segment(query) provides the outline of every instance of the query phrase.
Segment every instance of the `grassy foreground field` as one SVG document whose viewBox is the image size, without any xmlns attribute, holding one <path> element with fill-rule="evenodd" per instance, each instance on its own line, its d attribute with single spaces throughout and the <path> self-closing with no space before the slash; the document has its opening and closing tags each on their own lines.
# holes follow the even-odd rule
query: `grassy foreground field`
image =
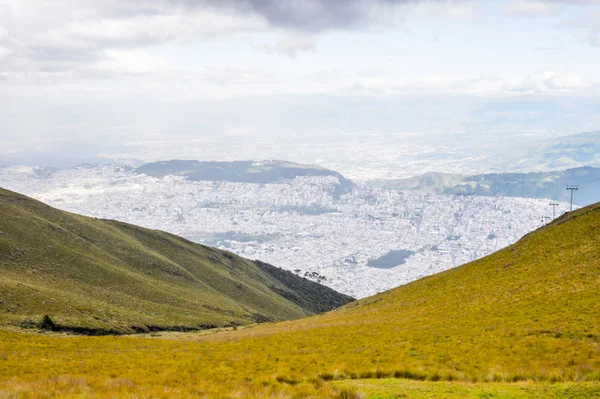
<svg viewBox="0 0 600 399">
<path fill-rule="evenodd" d="M 525 237 L 519 243 L 478 261 L 345 306 L 325 314 L 287 322 L 271 323 L 211 334 L 182 333 L 151 337 L 80 337 L 0 332 L 0 397 L 139 397 L 298 398 L 309 397 L 352 398 L 361 393 L 371 397 L 445 397 L 510 398 L 515 397 L 598 398 L 600 384 L 600 205 L 594 205 L 572 213 Z"/>
<path fill-rule="evenodd" d="M 278 353 L 262 350 L 255 341 L 245 343 L 212 341 L 199 343 L 193 333 L 167 339 L 130 337 L 64 337 L 2 332 L 0 338 L 0 398 L 102 398 L 106 397 L 141 398 L 201 397 L 214 398 L 393 398 L 554 398 L 577 399 L 600 398 L 600 381 L 552 382 L 548 381 L 490 382 L 482 377 L 480 382 L 413 380 L 381 374 L 382 379 L 346 379 L 330 381 L 328 376 L 320 376 L 316 372 L 322 366 L 312 358 L 306 364 L 301 357 L 282 350 Z M 297 380 L 287 377 L 293 369 L 300 371 L 306 376 Z M 490 380 L 499 377 L 488 376 Z"/>
<path fill-rule="evenodd" d="M 373 399 L 402 398 L 429 399 L 460 399 L 467 398 L 480 399 L 484 398 L 495 399 L 588 399 L 600 397 L 600 384 L 594 383 L 557 383 L 551 384 L 526 382 L 522 383 L 473 383 L 451 382 L 430 382 L 399 380 L 380 379 L 378 380 L 344 381 L 333 383 L 343 397 L 344 388 L 347 392 L 358 391 Z"/>
</svg>

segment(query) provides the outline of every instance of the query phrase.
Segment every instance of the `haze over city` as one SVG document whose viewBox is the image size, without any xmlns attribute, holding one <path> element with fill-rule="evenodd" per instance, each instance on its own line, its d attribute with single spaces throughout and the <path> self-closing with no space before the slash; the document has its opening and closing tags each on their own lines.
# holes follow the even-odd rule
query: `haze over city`
<svg viewBox="0 0 600 399">
<path fill-rule="evenodd" d="M 282 159 L 342 168 L 343 172 L 354 174 L 340 159 L 355 159 L 360 154 L 399 163 L 416 155 L 432 154 L 453 160 L 514 145 L 597 129 L 599 124 L 600 6 L 597 1 L 523 0 L 493 1 L 311 0 L 283 2 L 272 0 L 213 1 L 134 1 L 4 0 L 0 4 L 0 158 L 3 162 L 68 166 L 83 162 L 131 159 L 150 161 L 162 159 Z M 397 149 L 408 153 L 396 156 L 385 153 Z M 466 168 L 475 173 L 484 168 Z"/>
</svg>

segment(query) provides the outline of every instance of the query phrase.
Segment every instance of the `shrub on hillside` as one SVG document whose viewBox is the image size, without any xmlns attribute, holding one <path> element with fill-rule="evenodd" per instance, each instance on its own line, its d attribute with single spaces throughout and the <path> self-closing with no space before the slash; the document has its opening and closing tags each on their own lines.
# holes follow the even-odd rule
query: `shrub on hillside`
<svg viewBox="0 0 600 399">
<path fill-rule="evenodd" d="M 41 322 L 39 324 L 39 328 L 45 330 L 49 330 L 53 331 L 56 330 L 57 326 L 56 324 L 49 315 L 44 315 Z"/>
</svg>

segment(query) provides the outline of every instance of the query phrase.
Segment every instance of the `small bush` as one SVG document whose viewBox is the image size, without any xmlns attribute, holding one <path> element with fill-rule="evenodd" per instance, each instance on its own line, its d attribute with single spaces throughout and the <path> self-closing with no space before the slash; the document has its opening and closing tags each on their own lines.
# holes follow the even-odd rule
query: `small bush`
<svg viewBox="0 0 600 399">
<path fill-rule="evenodd" d="M 281 376 L 277 376 L 276 379 L 277 382 L 280 383 L 292 385 L 292 386 L 298 384 L 299 382 L 299 381 L 289 378 Z"/>
<path fill-rule="evenodd" d="M 53 331 L 57 329 L 57 325 L 56 324 L 49 315 L 44 315 L 41 322 L 39 324 L 39 328 L 45 330 L 49 330 Z"/>
<path fill-rule="evenodd" d="M 417 380 L 421 381 L 426 380 L 426 375 L 418 372 L 413 372 L 409 370 L 397 370 L 393 375 L 395 379 L 396 378 L 404 379 Z"/>
<path fill-rule="evenodd" d="M 517 374 L 513 375 L 512 375 L 508 380 L 514 383 L 522 381 L 526 381 L 527 379 L 525 376 Z"/>
<path fill-rule="evenodd" d="M 28 329 L 34 328 L 36 327 L 36 323 L 30 320 L 24 320 L 19 323 L 19 325 L 21 328 Z"/>
</svg>

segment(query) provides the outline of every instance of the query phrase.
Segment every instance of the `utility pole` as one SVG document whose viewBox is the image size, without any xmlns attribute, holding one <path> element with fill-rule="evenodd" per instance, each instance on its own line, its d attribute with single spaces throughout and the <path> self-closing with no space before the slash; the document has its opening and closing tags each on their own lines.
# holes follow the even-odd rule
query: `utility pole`
<svg viewBox="0 0 600 399">
<path fill-rule="evenodd" d="M 552 219 L 555 219 L 556 207 L 560 205 L 558 203 L 550 202 L 550 204 L 549 205 L 553 207 L 553 215 Z"/>
<path fill-rule="evenodd" d="M 546 224 L 550 221 L 550 217 L 548 216 L 542 216 L 541 218 L 541 222 L 542 224 Z"/>
<path fill-rule="evenodd" d="M 570 211 L 572 211 L 573 207 L 573 193 L 578 190 L 578 187 L 574 185 L 567 185 L 566 190 L 570 190 L 571 192 L 570 207 Z"/>
</svg>

